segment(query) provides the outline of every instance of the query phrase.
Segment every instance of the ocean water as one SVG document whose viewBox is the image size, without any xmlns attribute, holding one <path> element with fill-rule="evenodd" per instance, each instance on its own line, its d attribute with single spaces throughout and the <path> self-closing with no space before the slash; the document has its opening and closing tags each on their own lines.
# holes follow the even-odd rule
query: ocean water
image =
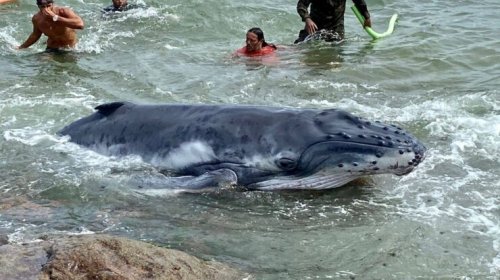
<svg viewBox="0 0 500 280">
<path fill-rule="evenodd" d="M 106 233 L 148 241 L 160 246 L 179 249 L 203 258 L 222 261 L 248 272 L 256 279 L 500 279 L 500 38 L 498 34 L 500 2 L 496 0 L 475 1 L 459 0 L 445 3 L 436 0 L 408 1 L 368 0 L 374 30 L 384 32 L 392 13 L 400 14 L 394 34 L 374 42 L 362 29 L 349 9 L 346 13 L 346 40 L 340 44 L 313 42 L 297 46 L 292 44 L 303 25 L 295 10 L 296 1 L 234 1 L 168 0 L 140 1 L 147 7 L 104 18 L 98 11 L 112 1 L 56 1 L 58 5 L 69 6 L 85 20 L 85 30 L 78 31 L 79 43 L 76 51 L 62 55 L 44 54 L 45 38 L 27 50 L 16 50 L 32 30 L 30 18 L 38 10 L 33 1 L 19 0 L 13 4 L 0 5 L 0 232 L 12 242 L 30 241 L 45 233 L 89 234 Z M 159 195 L 141 195 L 131 190 L 129 181 L 156 178 L 156 170 L 136 158 L 116 159 L 102 156 L 67 142 L 55 133 L 65 125 L 92 112 L 97 104 L 119 100 L 147 103 L 213 103 L 254 104 L 292 107 L 341 108 L 366 118 L 397 124 L 410 131 L 426 144 L 428 151 L 425 161 L 412 173 L 404 177 L 376 176 L 338 189 L 316 192 L 244 192 L 232 189 L 200 194 L 170 193 Z M 255 26 L 263 28 L 267 41 L 280 45 L 276 61 L 258 61 L 232 58 L 231 54 L 244 44 L 246 30 Z"/>
</svg>

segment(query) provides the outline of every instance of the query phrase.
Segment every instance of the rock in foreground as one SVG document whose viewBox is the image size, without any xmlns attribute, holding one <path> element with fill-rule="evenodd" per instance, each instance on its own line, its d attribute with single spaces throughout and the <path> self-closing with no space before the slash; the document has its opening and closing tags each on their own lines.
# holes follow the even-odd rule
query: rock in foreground
<svg viewBox="0 0 500 280">
<path fill-rule="evenodd" d="M 158 247 L 148 243 L 123 238 L 104 235 L 82 235 L 78 236 L 52 236 L 43 241 L 24 245 L 6 245 L 0 246 L 0 279 L 65 279 L 105 279 L 109 280 L 148 279 L 241 279 L 245 277 L 243 273 L 226 265 L 212 261 L 204 261 L 180 251 Z"/>
</svg>

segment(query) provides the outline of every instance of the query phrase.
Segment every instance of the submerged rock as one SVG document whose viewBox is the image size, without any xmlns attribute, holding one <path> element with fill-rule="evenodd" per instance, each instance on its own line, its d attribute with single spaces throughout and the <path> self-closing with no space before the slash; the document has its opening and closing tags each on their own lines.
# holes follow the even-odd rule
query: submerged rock
<svg viewBox="0 0 500 280">
<path fill-rule="evenodd" d="M 35 243 L 20 245 L 6 245 L 0 246 L 0 279 L 91 279 L 127 280 L 131 279 L 245 279 L 245 274 L 240 271 L 218 262 L 212 261 L 205 261 L 180 251 L 158 247 L 148 243 L 124 238 L 105 235 L 81 235 L 77 236 L 52 236 Z"/>
</svg>

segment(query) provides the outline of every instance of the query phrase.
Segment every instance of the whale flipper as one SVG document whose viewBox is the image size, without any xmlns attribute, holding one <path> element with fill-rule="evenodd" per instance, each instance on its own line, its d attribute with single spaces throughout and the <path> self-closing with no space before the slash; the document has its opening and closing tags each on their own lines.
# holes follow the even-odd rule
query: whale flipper
<svg viewBox="0 0 500 280">
<path fill-rule="evenodd" d="M 204 173 L 199 176 L 181 176 L 175 177 L 165 176 L 157 177 L 152 181 L 150 176 L 146 178 L 136 177 L 133 184 L 138 186 L 141 190 L 141 192 L 147 192 L 148 190 L 169 189 L 184 190 L 189 191 L 228 186 L 233 186 L 237 184 L 237 176 L 235 172 L 229 169 L 219 169 L 217 170 L 209 171 Z"/>
</svg>

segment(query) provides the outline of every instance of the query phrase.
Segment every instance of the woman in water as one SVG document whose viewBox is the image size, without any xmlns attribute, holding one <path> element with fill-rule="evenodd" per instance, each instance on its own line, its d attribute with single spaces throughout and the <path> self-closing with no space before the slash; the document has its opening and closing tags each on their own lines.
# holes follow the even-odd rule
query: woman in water
<svg viewBox="0 0 500 280">
<path fill-rule="evenodd" d="M 274 44 L 270 44 L 265 41 L 263 32 L 259 27 L 254 27 L 247 31 L 246 36 L 246 45 L 236 51 L 235 56 L 246 56 L 250 57 L 267 55 L 273 53 L 278 48 Z"/>
</svg>

